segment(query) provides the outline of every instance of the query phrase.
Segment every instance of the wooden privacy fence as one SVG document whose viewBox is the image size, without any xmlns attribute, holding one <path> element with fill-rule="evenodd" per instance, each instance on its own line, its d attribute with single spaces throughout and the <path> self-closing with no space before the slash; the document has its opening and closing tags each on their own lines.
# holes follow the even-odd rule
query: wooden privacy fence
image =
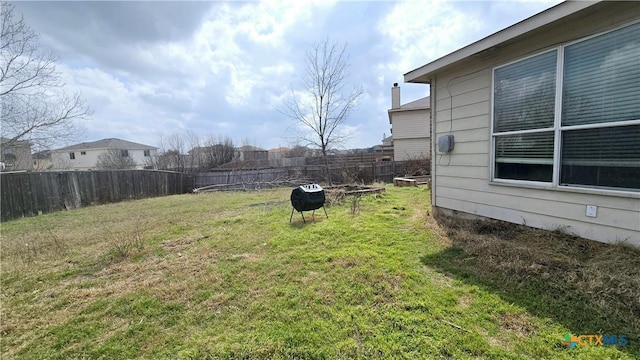
<svg viewBox="0 0 640 360">
<path fill-rule="evenodd" d="M 61 210 L 76 208 L 92 205 L 118 202 L 123 200 L 144 198 L 187 193 L 193 186 L 193 178 L 182 173 L 150 170 L 99 170 L 95 171 L 33 172 L 0 173 L 0 206 L 1 222 L 13 219 Z"/>
<path fill-rule="evenodd" d="M 271 169 L 251 170 L 222 170 L 196 174 L 195 179 L 195 187 L 197 188 L 210 185 L 233 184 L 250 184 L 276 182 L 281 180 L 285 180 L 289 178 L 289 172 L 287 168 L 275 168 Z"/>
<path fill-rule="evenodd" d="M 261 169 L 220 170 L 196 174 L 194 183 L 196 188 L 213 185 L 234 185 L 234 187 L 244 188 L 257 186 L 268 187 L 270 183 L 276 186 L 289 182 L 306 183 L 327 183 L 326 168 L 321 165 L 305 165 L 307 166 Z M 394 177 L 402 173 L 405 164 L 397 162 L 380 162 L 378 163 L 363 163 L 355 165 L 330 165 L 331 178 L 334 184 L 383 182 L 388 183 L 392 182 Z"/>
</svg>

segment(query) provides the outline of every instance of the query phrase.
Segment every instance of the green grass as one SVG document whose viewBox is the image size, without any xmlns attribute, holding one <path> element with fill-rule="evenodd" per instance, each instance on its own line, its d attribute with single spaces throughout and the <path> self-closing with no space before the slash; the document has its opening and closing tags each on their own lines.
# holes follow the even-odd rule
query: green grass
<svg viewBox="0 0 640 360">
<path fill-rule="evenodd" d="M 467 258 L 463 251 L 450 245 L 432 230 L 436 224 L 429 215 L 429 192 L 423 188 L 388 188 L 384 195 L 362 197 L 355 215 L 349 202 L 328 207 L 328 220 L 321 211 L 305 225 L 297 213 L 289 224 L 289 189 L 255 192 L 208 193 L 141 200 L 55 213 L 2 224 L 2 252 L 1 343 L 3 359 L 136 358 L 461 358 L 494 359 L 547 358 L 633 358 L 639 356 L 637 344 L 626 347 L 580 347 L 570 350 L 561 344 L 565 332 L 582 333 L 573 313 L 535 311 L 550 301 L 533 289 L 506 293 L 494 282 L 479 278 L 469 266 L 453 261 Z"/>
</svg>

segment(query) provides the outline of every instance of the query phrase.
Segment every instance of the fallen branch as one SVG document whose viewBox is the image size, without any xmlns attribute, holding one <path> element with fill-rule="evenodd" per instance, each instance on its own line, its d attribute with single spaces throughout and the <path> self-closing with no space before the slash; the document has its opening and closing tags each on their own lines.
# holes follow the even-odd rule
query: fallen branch
<svg viewBox="0 0 640 360">
<path fill-rule="evenodd" d="M 438 319 L 441 321 L 446 324 L 456 328 L 460 330 L 466 331 L 466 332 L 470 333 L 472 332 L 460 326 L 450 322 L 443 319 Z"/>
<path fill-rule="evenodd" d="M 262 182 L 252 181 L 228 184 L 219 184 L 204 186 L 193 190 L 194 193 L 211 192 L 215 191 L 234 190 L 245 190 L 250 189 L 257 190 L 265 188 L 270 188 L 288 186 L 297 186 L 300 184 L 305 183 L 304 181 L 300 181 L 296 179 L 291 179 L 287 180 L 279 180 Z"/>
</svg>

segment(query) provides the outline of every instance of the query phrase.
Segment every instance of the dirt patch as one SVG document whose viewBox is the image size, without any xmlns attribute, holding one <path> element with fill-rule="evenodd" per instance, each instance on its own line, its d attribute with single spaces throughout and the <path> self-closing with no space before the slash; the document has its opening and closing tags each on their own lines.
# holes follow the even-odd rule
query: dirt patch
<svg viewBox="0 0 640 360">
<path fill-rule="evenodd" d="M 530 336 L 535 335 L 535 330 L 531 326 L 531 322 L 525 315 L 521 314 L 504 313 L 499 316 L 499 323 L 501 327 L 510 333 L 522 338 Z"/>
<path fill-rule="evenodd" d="M 458 299 L 458 306 L 463 309 L 469 308 L 471 304 L 473 301 L 473 296 L 469 294 L 467 294 L 460 296 Z"/>
</svg>

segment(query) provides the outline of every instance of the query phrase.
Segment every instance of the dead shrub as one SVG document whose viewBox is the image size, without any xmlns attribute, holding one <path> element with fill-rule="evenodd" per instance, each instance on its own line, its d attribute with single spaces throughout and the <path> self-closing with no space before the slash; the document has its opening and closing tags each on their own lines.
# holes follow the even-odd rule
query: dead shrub
<svg viewBox="0 0 640 360">
<path fill-rule="evenodd" d="M 423 176 L 430 175 L 431 165 L 431 157 L 414 157 L 409 159 L 404 162 L 404 168 L 405 176 Z"/>
<path fill-rule="evenodd" d="M 353 195 L 350 202 L 351 206 L 350 207 L 350 211 L 351 215 L 355 215 L 354 216 L 358 214 L 360 209 L 361 195 L 362 194 L 355 194 L 357 195 Z"/>
<path fill-rule="evenodd" d="M 108 232 L 108 241 L 111 247 L 110 256 L 112 261 L 119 261 L 127 258 L 135 251 L 143 250 L 144 244 L 141 232 L 139 228 L 137 228 L 131 233 L 118 233 Z"/>
<path fill-rule="evenodd" d="M 326 190 L 325 193 L 325 200 L 326 204 L 330 206 L 334 205 L 336 206 L 344 204 L 346 196 L 345 192 L 346 192 L 345 188 L 336 188 L 334 189 Z"/>
</svg>

